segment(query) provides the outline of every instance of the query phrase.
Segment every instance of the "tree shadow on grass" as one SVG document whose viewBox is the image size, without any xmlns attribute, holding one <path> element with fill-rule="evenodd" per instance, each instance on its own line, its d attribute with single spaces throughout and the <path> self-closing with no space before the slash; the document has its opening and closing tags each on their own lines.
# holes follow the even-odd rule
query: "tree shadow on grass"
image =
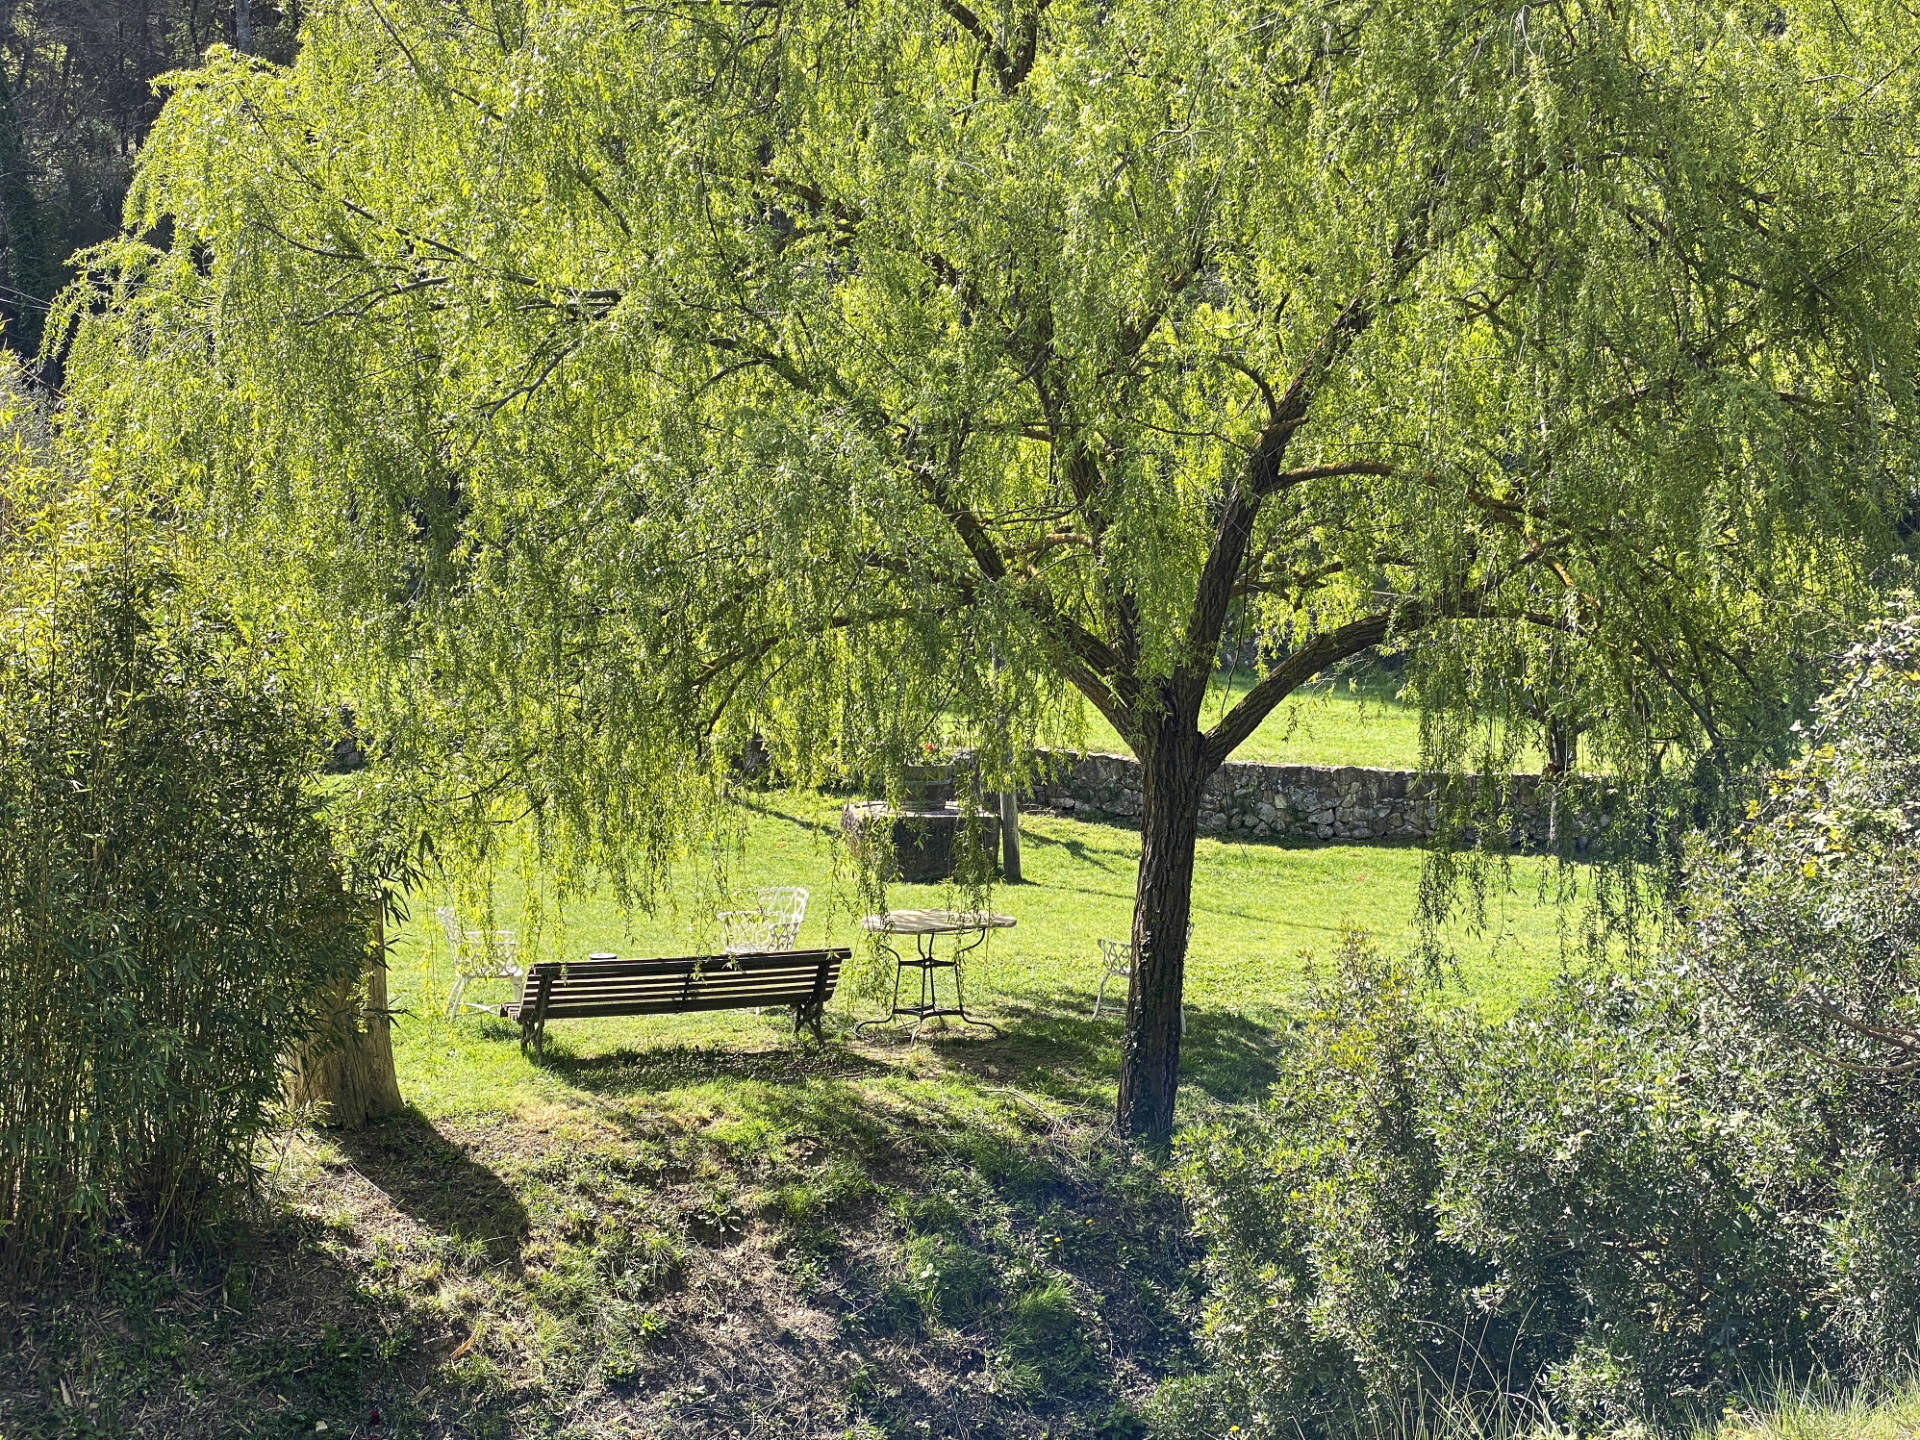
<svg viewBox="0 0 1920 1440">
<path fill-rule="evenodd" d="M 609 1096 L 651 1094 L 719 1080 L 776 1084 L 794 1084 L 826 1079 L 850 1080 L 886 1070 L 884 1063 L 835 1044 L 820 1046 L 802 1043 L 776 1049 L 738 1050 L 721 1046 L 673 1044 L 649 1048 L 626 1048 L 585 1056 L 549 1051 L 544 1068 L 569 1084 L 591 1093 Z"/>
<path fill-rule="evenodd" d="M 430 1231 L 484 1244 L 490 1261 L 519 1269 L 522 1244 L 529 1227 L 529 1216 L 513 1191 L 490 1168 L 472 1156 L 468 1149 L 446 1138 L 412 1106 L 398 1114 L 357 1131 L 339 1132 L 330 1136 L 363 1176 L 380 1189 L 397 1208 Z"/>
<path fill-rule="evenodd" d="M 329 1248 L 330 1228 L 316 1217 L 270 1214 L 228 1224 L 191 1246 L 153 1256 L 117 1251 L 109 1257 L 77 1257 L 47 1284 L 0 1305 L 0 1334 L 10 1341 L 9 1363 L 0 1373 L 0 1435 L 224 1435 L 237 1433 L 234 1417 L 246 1416 L 271 1434 L 358 1433 L 374 1408 L 415 1434 L 418 1418 L 409 1399 L 426 1380 L 435 1357 L 409 1334 L 394 1307 L 370 1294 L 360 1271 Z"/>
<path fill-rule="evenodd" d="M 1135 863 L 1130 860 L 1123 865 L 1114 863 L 1110 858 L 1102 858 L 1081 839 L 1071 835 L 1065 838 L 1049 836 L 1037 831 L 1022 830 L 1021 842 L 1031 849 L 1053 848 L 1063 850 L 1076 861 L 1091 868 L 1112 874 L 1131 873 Z M 1138 825 L 1119 822 L 1113 828 L 1129 828 L 1138 834 Z M 1057 818 L 1074 818 L 1069 815 Z"/>
<path fill-rule="evenodd" d="M 760 816 L 784 821 L 803 831 L 810 832 L 822 838 L 836 838 L 839 833 L 837 821 L 826 821 L 784 808 L 772 798 L 757 798 L 750 795 L 739 800 L 741 807 Z"/>
<path fill-rule="evenodd" d="M 1123 1038 L 1123 1014 L 1114 1009 L 1093 1020 L 1081 992 L 1064 990 L 996 998 L 989 1016 L 1003 1033 L 932 1024 L 913 1042 L 906 1026 L 853 1043 L 842 1033 L 822 1048 L 803 1043 L 768 1049 L 740 1050 L 721 1045 L 673 1044 L 582 1055 L 551 1049 L 543 1066 L 558 1079 L 587 1092 L 608 1097 L 648 1095 L 719 1081 L 786 1086 L 876 1078 L 895 1071 L 918 1051 L 984 1085 L 1020 1088 L 1074 1107 L 1103 1109 L 1112 1104 Z M 1218 1103 L 1244 1103 L 1262 1096 L 1276 1078 L 1285 1037 L 1274 1025 L 1231 1009 L 1189 1005 L 1182 1049 L 1182 1080 Z"/>
<path fill-rule="evenodd" d="M 1262 1098 L 1280 1075 L 1280 1060 L 1286 1048 L 1284 1033 L 1271 1024 L 1232 1010 L 1189 1005 L 1187 1012 L 1188 1024 L 1181 1051 L 1181 1080 L 1205 1091 L 1214 1100 L 1232 1105 Z"/>
<path fill-rule="evenodd" d="M 1074 1105 L 1110 1105 L 1116 1082 L 1124 1030 L 1124 1011 L 1107 1010 L 1098 1021 L 1085 1012 L 1085 997 L 1075 992 L 1051 992 L 997 1002 L 993 1016 L 1006 1032 L 1002 1040 L 972 1040 L 938 1046 L 944 1060 L 985 1080 L 1017 1085 Z M 1262 1096 L 1278 1076 L 1284 1036 L 1275 1026 L 1233 1010 L 1189 1005 L 1181 1052 L 1181 1079 L 1220 1103 L 1244 1103 Z"/>
</svg>

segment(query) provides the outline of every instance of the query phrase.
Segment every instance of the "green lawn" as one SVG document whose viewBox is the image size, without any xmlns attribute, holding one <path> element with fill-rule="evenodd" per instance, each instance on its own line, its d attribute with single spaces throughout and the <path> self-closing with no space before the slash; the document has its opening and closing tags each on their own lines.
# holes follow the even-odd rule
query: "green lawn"
<svg viewBox="0 0 1920 1440">
<path fill-rule="evenodd" d="M 1395 678 L 1379 669 L 1362 669 L 1352 674 L 1329 675 L 1305 685 L 1276 708 L 1231 758 L 1240 762 L 1368 766 L 1395 769 L 1418 769 L 1420 762 L 1420 717 L 1417 708 L 1399 700 Z M 1082 737 L 1063 736 L 1064 743 L 1097 752 L 1128 753 L 1128 748 L 1108 721 L 1090 706 L 1084 706 Z M 1245 671 L 1214 678 L 1201 722 L 1210 727 L 1257 679 Z M 1516 764 L 1519 769 L 1537 768 L 1541 758 L 1533 747 L 1527 747 Z"/>
<path fill-rule="evenodd" d="M 1261 844 L 1202 839 L 1196 860 L 1194 923 L 1187 977 L 1191 1061 L 1222 1098 L 1247 1094 L 1258 1071 L 1238 1076 L 1224 1056 L 1252 1053 L 1236 1039 L 1273 1025 L 1299 990 L 1312 959 L 1328 960 L 1345 924 L 1365 927 L 1385 949 L 1409 949 L 1423 854 L 1408 847 Z M 1036 1083 L 1097 1105 L 1117 1063 L 1118 1019 L 1110 1006 L 1097 1026 L 1087 1022 L 1100 972 L 1096 939 L 1128 934 L 1139 841 L 1131 830 L 1031 815 L 1023 821 L 1024 884 L 994 888 L 990 904 L 1019 923 L 995 934 L 966 973 L 970 1005 L 1007 1024 L 1010 1050 L 1031 1060 Z M 555 1082 L 500 1043 L 507 1027 L 480 1017 L 450 1027 L 439 1017 L 451 979 L 450 958 L 432 914 L 433 897 L 420 897 L 396 944 L 391 981 L 395 1003 L 410 1012 L 400 1029 L 400 1062 L 409 1093 L 439 1113 L 512 1105 L 516 1094 L 552 1096 Z M 731 886 L 736 900 L 763 885 L 805 885 L 813 896 L 800 944 L 855 946 L 857 965 L 832 1013 L 839 1031 L 877 1010 L 874 999 L 854 992 L 875 963 L 855 922 L 859 911 L 848 876 L 837 876 L 833 844 L 838 802 L 810 796 L 780 796 L 769 800 L 749 822 Z M 1559 966 L 1559 909 L 1538 899 L 1550 870 L 1539 861 L 1514 863 L 1514 893 L 1495 898 L 1480 929 L 1459 925 L 1447 937 L 1457 956 L 1453 998 L 1501 1011 L 1542 987 Z M 731 901 L 712 891 L 705 866 L 683 868 L 681 908 L 654 918 L 623 916 L 608 900 L 575 901 L 527 940 L 536 958 L 581 956 L 598 949 L 636 956 L 709 953 L 718 943 L 712 912 Z M 725 1013 L 555 1024 L 549 1046 L 556 1056 L 584 1056 L 612 1049 L 691 1044 L 753 1048 L 779 1042 L 785 1017 Z M 890 906 L 964 905 L 967 901 L 944 887 L 897 885 L 888 892 Z M 496 892 L 496 923 L 519 924 L 519 892 L 509 881 Z M 1071 1032 L 1078 1057 L 1071 1074 L 1047 1063 L 1047 1054 Z"/>
<path fill-rule="evenodd" d="M 1420 746 L 1418 710 L 1395 699 L 1394 687 L 1386 677 L 1331 677 L 1312 682 L 1281 703 L 1231 758 L 1245 762 L 1367 766 L 1407 769 L 1418 767 Z M 1202 725 L 1211 726 L 1257 679 L 1244 670 L 1230 678 L 1218 675 L 1211 685 Z M 1090 706 L 1085 707 L 1085 748 L 1095 752 L 1128 753 L 1128 748 L 1106 719 Z"/>
<path fill-rule="evenodd" d="M 1008 1028 L 1006 1038 L 853 1039 L 850 1024 L 875 1004 L 849 992 L 832 1011 L 826 1047 L 793 1038 L 785 1015 L 741 1013 L 555 1024 L 543 1065 L 521 1055 L 511 1026 L 490 1017 L 443 1018 L 449 967 L 426 894 L 396 938 L 392 984 L 403 1113 L 351 1134 L 292 1127 L 261 1158 L 265 1200 L 203 1250 L 113 1264 L 108 1285 L 77 1275 L 0 1316 L 15 1361 L 0 1377 L 0 1436 L 526 1437 L 597 1440 L 703 1440 L 726 1435 L 1141 1440 L 1157 1384 L 1193 1365 L 1199 1254 L 1161 1167 L 1114 1140 L 1109 1127 L 1120 1030 L 1117 1013 L 1090 1020 L 1097 936 L 1126 933 L 1138 837 L 1122 829 L 1037 816 L 1025 825 L 1027 884 L 996 889 L 991 902 L 1020 921 L 969 974 L 971 1001 Z M 1386 945 L 1407 945 L 1421 855 L 1394 848 L 1201 842 L 1181 1116 L 1256 1099 L 1284 1062 L 1287 1006 L 1299 997 L 1307 952 L 1327 956 L 1344 921 L 1369 925 Z M 803 944 L 848 940 L 857 908 L 833 870 L 834 801 L 774 796 L 748 824 L 734 888 L 800 883 L 815 891 Z M 1459 935 L 1457 974 L 1435 1001 L 1504 1008 L 1540 989 L 1557 964 L 1556 913 L 1525 894 L 1496 905 L 1487 933 Z M 575 902 L 538 937 L 538 954 L 684 953 L 712 946 L 710 866 L 687 865 L 678 912 L 629 923 L 606 901 Z M 891 904 L 939 903 L 938 887 L 901 887 Z M 497 893 L 499 923 L 519 920 L 511 885 Z M 1528 863 L 1515 870 L 1523 891 L 1541 875 Z"/>
</svg>

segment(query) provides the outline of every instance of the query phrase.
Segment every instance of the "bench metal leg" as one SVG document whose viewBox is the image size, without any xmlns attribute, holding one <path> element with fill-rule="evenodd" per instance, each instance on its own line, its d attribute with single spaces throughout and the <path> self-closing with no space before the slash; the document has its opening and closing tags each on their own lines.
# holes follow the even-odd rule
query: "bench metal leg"
<svg viewBox="0 0 1920 1440">
<path fill-rule="evenodd" d="M 524 1057 L 530 1050 L 536 1063 L 543 1061 L 545 1018 L 543 1014 L 531 1017 L 522 1016 L 520 1023 L 520 1049 Z"/>
</svg>

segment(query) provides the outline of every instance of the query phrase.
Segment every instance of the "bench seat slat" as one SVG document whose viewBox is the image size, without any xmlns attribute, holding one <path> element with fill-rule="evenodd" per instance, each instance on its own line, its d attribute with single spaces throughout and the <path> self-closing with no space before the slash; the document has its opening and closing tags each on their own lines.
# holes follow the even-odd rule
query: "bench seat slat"
<svg viewBox="0 0 1920 1440">
<path fill-rule="evenodd" d="M 818 971 L 802 976 L 793 977 L 774 984 L 673 986 L 669 988 L 626 986 L 587 990 L 561 989 L 556 987 L 548 996 L 549 1009 L 559 1005 L 657 999 L 666 1002 L 699 995 L 732 996 L 751 996 L 767 994 L 812 994 L 818 980 Z"/>
<path fill-rule="evenodd" d="M 741 954 L 737 956 L 713 956 L 631 960 L 544 961 L 528 968 L 528 980 L 546 974 L 562 977 L 588 979 L 606 976 L 638 976 L 683 975 L 698 970 L 708 974 L 719 972 L 740 973 L 817 964 L 822 960 L 843 960 L 851 953 L 843 948 L 836 950 L 789 951 Z"/>
<path fill-rule="evenodd" d="M 801 989 L 811 991 L 821 972 L 815 967 L 802 972 L 784 972 L 775 976 L 709 977 L 690 984 L 678 979 L 665 984 L 641 982 L 622 982 L 588 986 L 556 985 L 549 991 L 549 1005 L 573 1001 L 589 1003 L 598 998 L 630 998 L 654 995 L 665 997 L 696 993 L 734 994 Z M 837 978 L 830 969 L 829 978 Z"/>
<path fill-rule="evenodd" d="M 685 1004 L 665 1004 L 642 1002 L 616 1002 L 611 1004 L 572 1008 L 549 1005 L 547 1019 L 591 1018 L 644 1015 L 661 1015 L 747 1008 L 733 1000 L 700 999 L 696 998 Z M 761 1003 L 771 1007 L 806 1003 L 812 997 L 810 992 L 805 995 L 794 995 L 767 999 Z M 519 1006 L 509 1007 L 509 1018 L 520 1018 Z"/>
<path fill-rule="evenodd" d="M 822 966 L 819 961 L 804 966 L 742 972 L 712 971 L 694 975 L 580 977 L 554 978 L 551 983 L 551 993 L 569 990 L 588 992 L 631 987 L 667 988 L 692 985 L 775 983 L 787 978 L 816 975 Z"/>
<path fill-rule="evenodd" d="M 619 997 L 574 1004 L 550 1001 L 545 1012 L 549 1018 L 588 1017 L 599 1014 L 676 1013 L 680 1011 L 745 1008 L 753 1006 L 778 1007 L 810 1003 L 815 996 L 811 987 L 805 989 L 737 996 L 695 995 L 670 999 Z M 504 1008 L 510 1018 L 517 1018 L 524 1013 L 531 1013 L 533 1007 L 515 1004 Z"/>
<path fill-rule="evenodd" d="M 814 966 L 802 970 L 743 975 L 707 975 L 690 981 L 679 976 L 663 980 L 610 980 L 584 984 L 555 982 L 548 992 L 550 996 L 575 995 L 583 996 L 632 992 L 676 993 L 680 991 L 701 989 L 732 990 L 772 987 L 802 983 L 811 984 L 820 973 L 820 967 Z"/>
</svg>

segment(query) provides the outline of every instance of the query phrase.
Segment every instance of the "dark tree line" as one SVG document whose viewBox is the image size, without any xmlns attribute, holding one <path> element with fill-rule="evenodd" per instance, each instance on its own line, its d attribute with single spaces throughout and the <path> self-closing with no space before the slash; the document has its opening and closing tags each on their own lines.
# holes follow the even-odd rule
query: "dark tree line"
<svg viewBox="0 0 1920 1440">
<path fill-rule="evenodd" d="M 270 5 L 261 0 L 0 0 L 0 317 L 7 345 L 29 354 L 37 350 L 50 299 L 69 276 L 68 256 L 116 232 L 136 150 L 161 106 L 152 81 L 168 70 L 191 64 L 213 43 L 236 44 L 270 59 L 289 60 L 299 19 L 299 0 Z"/>
</svg>

